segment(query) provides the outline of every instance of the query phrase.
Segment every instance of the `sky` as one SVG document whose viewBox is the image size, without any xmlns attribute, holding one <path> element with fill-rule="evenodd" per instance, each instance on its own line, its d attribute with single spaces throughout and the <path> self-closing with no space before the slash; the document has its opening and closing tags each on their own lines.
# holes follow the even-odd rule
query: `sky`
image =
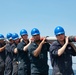
<svg viewBox="0 0 76 75">
<path fill-rule="evenodd" d="M 64 28 L 65 32 L 66 35 L 69 36 L 73 35 L 74 37 L 76 34 L 76 0 L 0 0 L 0 34 L 3 34 L 6 38 L 7 33 L 17 33 L 19 34 L 21 29 L 26 29 L 28 33 L 28 37 L 31 37 L 31 30 L 34 28 L 38 28 L 40 32 L 41 36 L 55 36 L 54 34 L 54 30 L 56 26 L 62 26 Z M 76 63 L 75 59 L 74 60 Z"/>
<path fill-rule="evenodd" d="M 54 36 L 54 30 L 56 26 L 61 26 L 63 27 L 65 31 L 67 36 L 74 35 L 75 37 L 76 33 L 75 30 L 76 30 L 75 26 L 76 28 L 76 0 L 0 0 L 0 33 L 4 35 L 6 38 L 7 33 L 11 32 L 12 33 L 17 33 L 19 34 L 21 29 L 26 29 L 28 33 L 29 37 L 31 37 L 31 30 L 34 28 L 38 28 L 41 34 L 41 36 Z"/>
</svg>

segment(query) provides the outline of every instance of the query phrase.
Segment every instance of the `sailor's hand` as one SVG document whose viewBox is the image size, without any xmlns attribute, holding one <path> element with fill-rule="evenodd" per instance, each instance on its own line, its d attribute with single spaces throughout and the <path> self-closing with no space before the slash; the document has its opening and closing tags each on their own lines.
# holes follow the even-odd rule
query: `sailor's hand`
<svg viewBox="0 0 76 75">
<path fill-rule="evenodd" d="M 69 42 L 68 36 L 66 36 L 65 39 L 65 44 L 68 44 Z"/>
<path fill-rule="evenodd" d="M 46 39 L 47 38 L 43 38 L 42 42 L 40 43 L 44 44 Z"/>
<path fill-rule="evenodd" d="M 18 66 L 18 61 L 16 63 Z"/>
<path fill-rule="evenodd" d="M 29 42 L 30 44 L 32 41 L 30 37 Z"/>
</svg>

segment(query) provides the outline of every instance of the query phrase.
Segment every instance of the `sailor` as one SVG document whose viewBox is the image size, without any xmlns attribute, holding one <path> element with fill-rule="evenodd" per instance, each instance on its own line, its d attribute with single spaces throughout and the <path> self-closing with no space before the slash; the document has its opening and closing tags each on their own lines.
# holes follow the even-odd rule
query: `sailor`
<svg viewBox="0 0 76 75">
<path fill-rule="evenodd" d="M 9 32 L 6 36 L 6 37 L 8 41 L 7 45 L 6 43 L 5 52 L 5 58 L 6 56 L 5 63 L 5 75 L 12 75 L 12 68 L 13 70 L 12 64 L 13 54 L 11 48 L 12 43 L 13 45 L 12 34 L 10 33 Z"/>
<path fill-rule="evenodd" d="M 4 35 L 2 34 L 0 34 L 0 75 L 4 75 L 5 63 L 5 50 L 6 44 L 4 40 Z"/>
<path fill-rule="evenodd" d="M 13 71 L 12 75 L 18 75 L 18 53 L 17 46 L 20 41 L 19 37 L 17 33 L 13 33 L 12 36 L 12 40 L 13 38 L 14 43 L 11 48 L 13 53 Z"/>
<path fill-rule="evenodd" d="M 72 56 L 76 56 L 76 49 L 75 45 L 71 42 L 69 42 L 68 36 L 65 36 L 65 32 L 63 27 L 59 26 L 57 26 L 54 30 L 55 35 L 57 39 L 57 40 L 51 44 L 50 49 L 50 56 L 53 69 L 52 75 L 74 75 L 74 73 L 72 67 Z"/>
<path fill-rule="evenodd" d="M 37 28 L 33 28 L 31 31 L 31 36 L 32 34 L 33 41 L 28 48 L 30 60 L 31 66 L 31 75 L 50 75 L 48 74 L 49 68 L 49 67 L 47 63 L 48 57 L 47 53 L 49 50 L 49 46 L 50 48 L 49 42 L 48 44 L 45 40 L 47 39 L 45 37 L 41 42 L 40 37 L 40 32 Z"/>
<path fill-rule="evenodd" d="M 31 42 L 31 39 L 29 42 L 28 38 L 28 34 L 26 30 L 24 29 L 23 29 L 20 31 L 21 41 L 18 45 L 17 47 L 18 51 L 18 63 L 19 61 L 18 68 L 18 75 L 30 75 L 30 61 L 28 55 L 28 50 L 27 49 Z"/>
</svg>

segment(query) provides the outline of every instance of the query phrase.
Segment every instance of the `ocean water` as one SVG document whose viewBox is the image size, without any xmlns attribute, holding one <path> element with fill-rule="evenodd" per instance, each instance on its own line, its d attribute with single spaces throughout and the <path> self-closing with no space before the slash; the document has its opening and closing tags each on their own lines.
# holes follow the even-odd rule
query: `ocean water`
<svg viewBox="0 0 76 75">
<path fill-rule="evenodd" d="M 49 75 L 52 75 L 52 69 L 49 69 Z M 76 70 L 74 70 L 74 75 L 76 75 Z"/>
</svg>

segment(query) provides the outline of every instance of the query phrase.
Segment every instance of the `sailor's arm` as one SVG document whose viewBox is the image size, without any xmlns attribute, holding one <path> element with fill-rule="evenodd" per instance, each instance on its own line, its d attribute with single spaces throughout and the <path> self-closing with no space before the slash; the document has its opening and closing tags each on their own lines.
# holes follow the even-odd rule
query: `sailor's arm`
<svg viewBox="0 0 76 75">
<path fill-rule="evenodd" d="M 0 52 L 1 52 L 5 49 L 6 45 L 0 48 Z"/>
<path fill-rule="evenodd" d="M 61 56 L 64 52 L 68 44 L 68 37 L 66 37 L 66 41 L 64 45 L 58 50 L 58 56 Z"/>
<path fill-rule="evenodd" d="M 25 46 L 24 46 L 23 50 L 26 51 L 27 51 L 28 47 L 31 43 L 31 40 L 29 38 L 29 43 Z"/>
<path fill-rule="evenodd" d="M 45 38 L 44 38 L 37 48 L 33 53 L 34 56 L 36 57 L 40 54 L 42 47 L 45 42 Z"/>
</svg>

